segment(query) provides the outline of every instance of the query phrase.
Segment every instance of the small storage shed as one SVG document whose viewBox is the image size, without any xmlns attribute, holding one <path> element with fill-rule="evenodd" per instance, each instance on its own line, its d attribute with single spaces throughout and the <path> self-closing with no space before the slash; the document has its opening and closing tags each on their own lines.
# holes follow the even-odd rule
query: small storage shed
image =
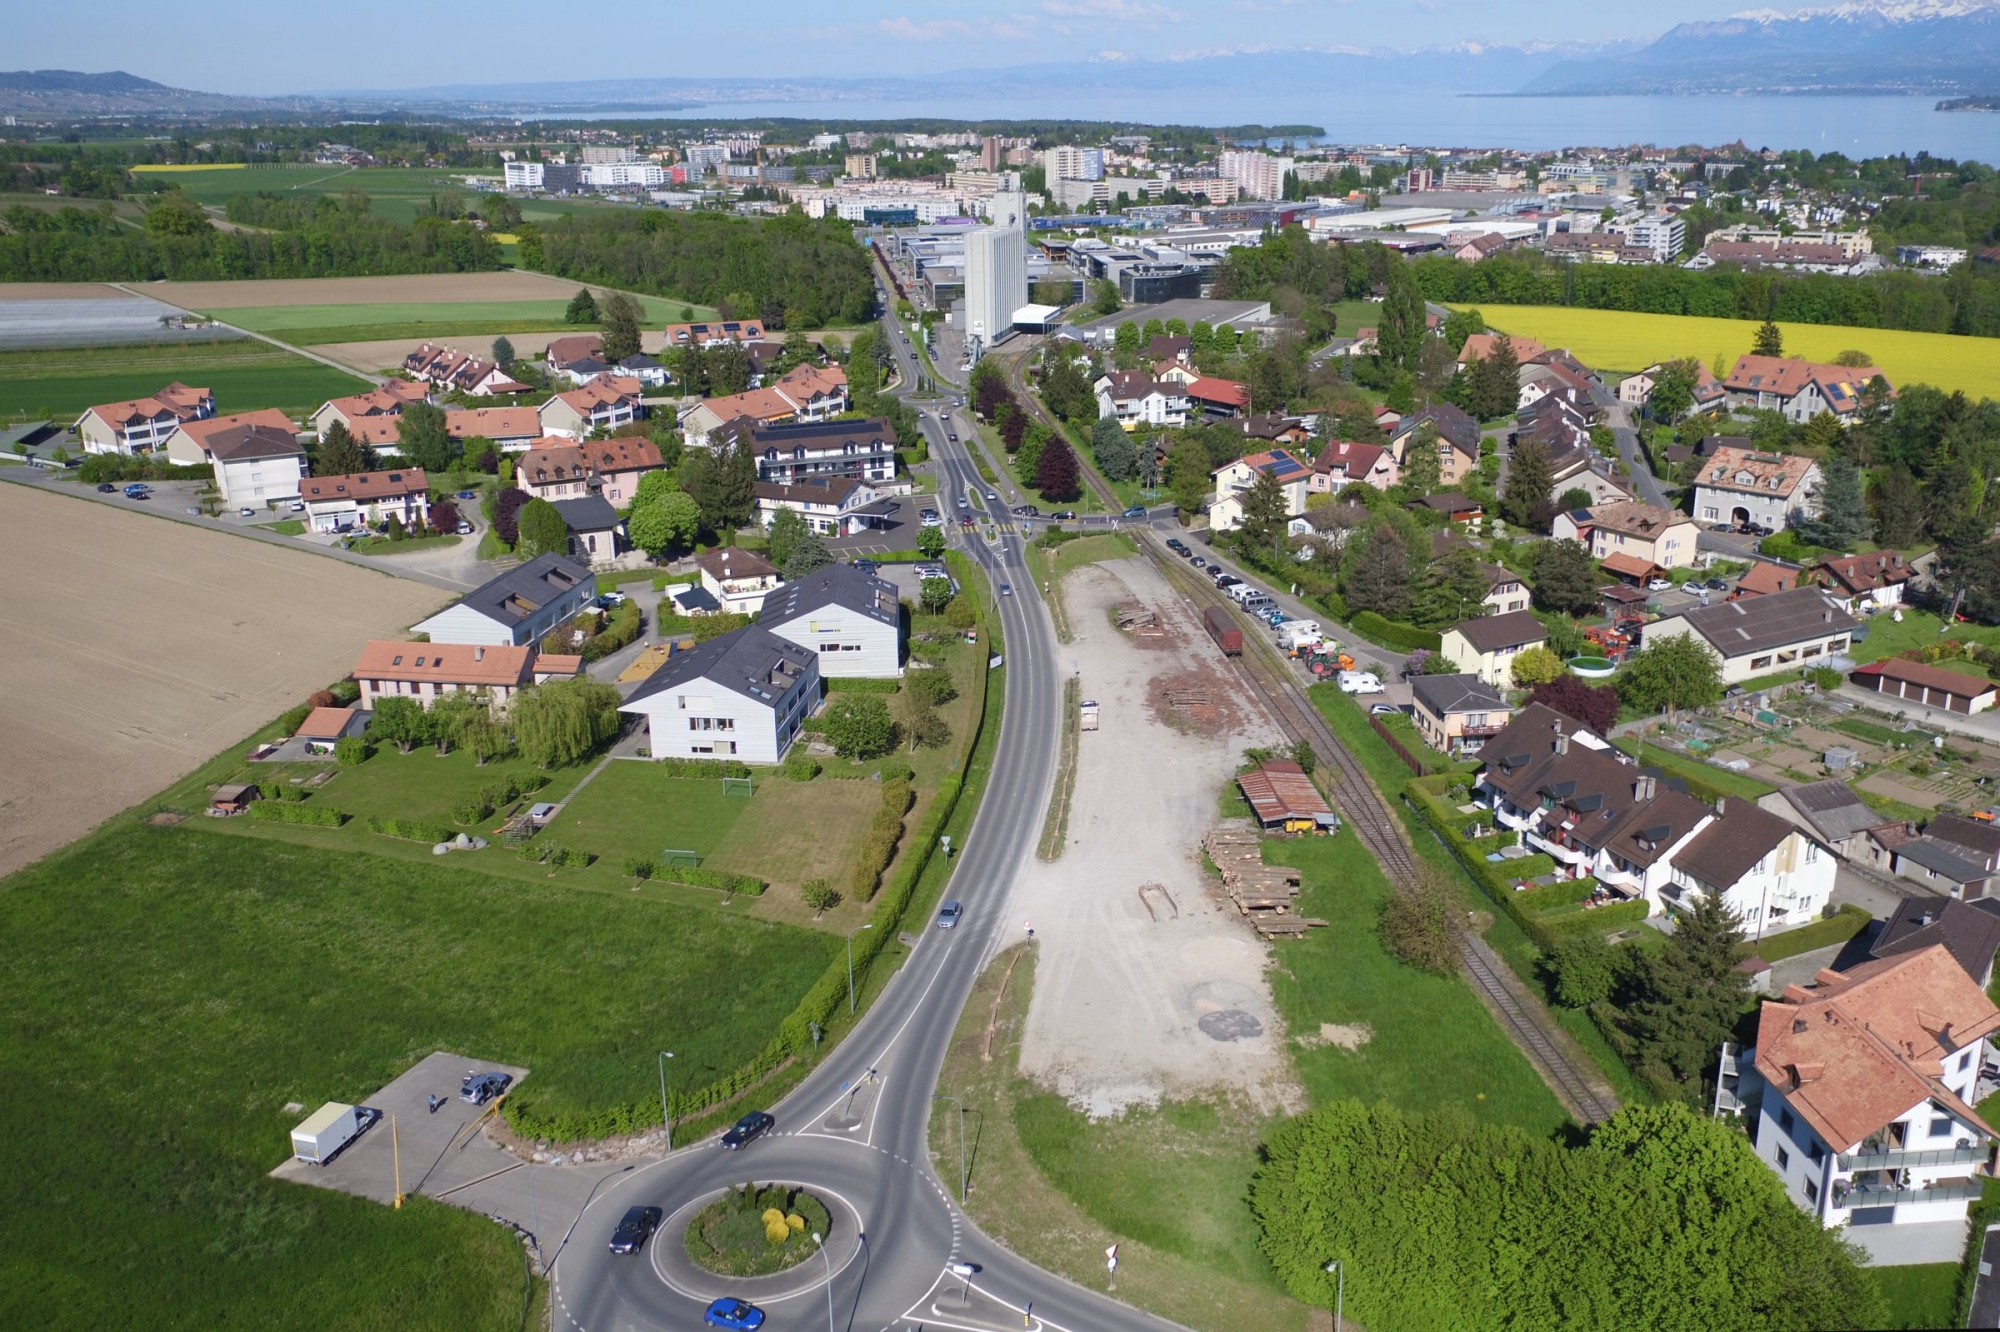
<svg viewBox="0 0 2000 1332">
<path fill-rule="evenodd" d="M 1282 829 L 1289 832 L 1311 832 L 1320 828 L 1338 827 L 1332 811 L 1302 767 L 1295 762 L 1274 759 L 1238 776 L 1238 783 L 1258 822 L 1265 829 Z"/>
<path fill-rule="evenodd" d="M 212 812 L 227 815 L 238 814 L 247 809 L 251 803 L 259 799 L 261 794 L 257 784 L 226 784 L 218 787 L 213 794 L 210 807 Z"/>
</svg>

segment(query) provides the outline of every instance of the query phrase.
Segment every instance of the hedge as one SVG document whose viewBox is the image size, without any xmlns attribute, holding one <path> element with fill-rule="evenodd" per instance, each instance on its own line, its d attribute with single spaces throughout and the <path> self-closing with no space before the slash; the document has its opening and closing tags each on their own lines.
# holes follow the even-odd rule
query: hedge
<svg viewBox="0 0 2000 1332">
<path fill-rule="evenodd" d="M 1514 895 L 1516 902 L 1526 908 L 1545 913 L 1563 906 L 1577 904 L 1587 899 L 1596 882 L 1591 879 L 1564 880 L 1554 884 L 1517 891 Z"/>
<path fill-rule="evenodd" d="M 656 761 L 655 766 L 665 777 L 681 779 L 719 779 L 725 777 L 750 777 L 753 773 L 748 765 L 739 761 L 710 759 L 664 758 Z"/>
<path fill-rule="evenodd" d="M 658 866 L 654 872 L 655 879 L 661 882 L 670 882 L 695 887 L 721 890 L 729 895 L 761 896 L 768 886 L 766 882 L 749 876 L 702 868 L 682 866 Z"/>
<path fill-rule="evenodd" d="M 864 901 L 872 899 L 893 856 L 902 832 L 902 820 L 914 801 L 913 789 L 909 778 L 899 777 L 883 781 L 882 800 L 858 855 L 850 881 L 851 896 Z"/>
<path fill-rule="evenodd" d="M 1437 632 L 1420 629 L 1415 626 L 1389 620 L 1374 611 L 1363 611 L 1353 616 L 1348 623 L 1355 632 L 1381 645 L 1405 651 L 1427 650 L 1433 652 L 1440 651 L 1441 635 Z"/>
<path fill-rule="evenodd" d="M 458 835 L 458 831 L 443 824 L 419 820 L 399 819 L 380 816 L 370 816 L 365 823 L 371 832 L 402 839 L 432 843 L 451 841 Z"/>
<path fill-rule="evenodd" d="M 893 678 L 833 678 L 824 680 L 827 692 L 846 692 L 884 694 L 895 694 L 900 687 L 900 681 Z"/>
<path fill-rule="evenodd" d="M 1866 927 L 1871 917 L 1866 911 L 1849 903 L 1840 907 L 1835 915 L 1821 919 L 1802 927 L 1745 944 L 1757 956 L 1768 962 L 1783 960 L 1811 950 L 1847 941 Z"/>
<path fill-rule="evenodd" d="M 334 827 L 340 827 L 349 816 L 336 809 L 311 803 L 259 800 L 251 804 L 248 809 L 253 819 L 282 823 Z"/>
</svg>

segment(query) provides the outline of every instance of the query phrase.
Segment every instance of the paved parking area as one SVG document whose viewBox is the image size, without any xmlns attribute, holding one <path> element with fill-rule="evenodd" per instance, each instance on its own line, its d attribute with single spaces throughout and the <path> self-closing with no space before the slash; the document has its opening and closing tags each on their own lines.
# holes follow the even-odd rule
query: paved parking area
<svg viewBox="0 0 2000 1332">
<path fill-rule="evenodd" d="M 916 549 L 916 539 L 920 524 L 919 515 L 923 508 L 937 507 L 935 497 L 920 494 L 896 499 L 896 511 L 886 522 L 871 530 L 855 535 L 831 539 L 825 542 L 830 552 L 843 559 L 857 555 L 868 556 Z"/>
</svg>

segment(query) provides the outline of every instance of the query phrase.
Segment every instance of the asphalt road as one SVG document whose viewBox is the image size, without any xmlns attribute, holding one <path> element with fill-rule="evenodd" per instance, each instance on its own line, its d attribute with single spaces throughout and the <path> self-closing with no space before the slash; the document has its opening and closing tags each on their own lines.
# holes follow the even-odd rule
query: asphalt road
<svg viewBox="0 0 2000 1332">
<path fill-rule="evenodd" d="M 921 942 L 855 1031 L 774 1112 L 775 1130 L 739 1154 L 707 1142 L 614 1177 L 587 1204 L 552 1269 L 559 1329 L 697 1328 L 708 1301 L 725 1295 L 748 1299 L 766 1310 L 770 1329 L 815 1328 L 824 1316 L 832 1330 L 912 1327 L 1110 1329 L 1117 1332 L 1170 1325 L 1043 1272 L 987 1240 L 958 1210 L 928 1161 L 928 1125 L 943 1057 L 973 982 L 995 951 L 1015 940 L 1008 895 L 1039 834 L 1058 746 L 1060 697 L 1053 630 L 1013 534 L 1004 532 L 991 544 L 975 537 L 961 545 L 995 583 L 1011 582 L 1017 593 L 999 599 L 1007 672 L 1003 727 L 986 796 L 959 855 L 949 893 L 965 904 L 963 922 L 948 932 L 917 921 Z M 824 1255 L 771 1279 L 727 1280 L 696 1271 L 684 1261 L 681 1236 L 691 1212 L 709 1198 L 750 1178 L 808 1186 L 827 1200 L 837 1218 Z M 923 419 L 944 492 L 983 495 L 985 489 L 966 454 L 927 411 Z M 668 1219 L 641 1255 L 614 1257 L 606 1242 L 627 1206 L 660 1205 Z M 969 1295 L 951 1265 L 979 1264 Z M 908 349 L 891 334 L 900 360 Z"/>
</svg>

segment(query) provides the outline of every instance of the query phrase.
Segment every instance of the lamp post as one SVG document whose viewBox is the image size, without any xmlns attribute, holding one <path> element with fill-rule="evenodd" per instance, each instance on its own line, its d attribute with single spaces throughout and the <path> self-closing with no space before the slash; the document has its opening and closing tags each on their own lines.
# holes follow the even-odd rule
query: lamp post
<svg viewBox="0 0 2000 1332">
<path fill-rule="evenodd" d="M 1342 1318 L 1342 1306 L 1344 1298 L 1344 1261 L 1336 1259 L 1328 1262 L 1323 1270 L 1336 1275 L 1337 1282 L 1334 1332 L 1341 1332 Z"/>
<path fill-rule="evenodd" d="M 953 1104 L 958 1111 L 958 1132 L 961 1160 L 961 1205 L 966 1201 L 967 1191 L 967 1165 L 964 1118 L 965 1110 L 958 1098 L 942 1094 L 934 1094 L 933 1100 L 944 1100 Z"/>
<path fill-rule="evenodd" d="M 855 1013 L 855 996 L 853 974 L 852 944 L 856 933 L 861 931 L 871 929 L 873 922 L 861 925 L 847 934 L 848 983 L 850 1006 L 850 1016 Z"/>
<path fill-rule="evenodd" d="M 826 1285 L 829 1332 L 835 1332 L 832 1286 L 833 1275 L 830 1254 L 826 1249 L 824 1240 L 820 1232 L 813 1232 L 813 1239 L 820 1247 L 822 1255 L 826 1262 L 827 1276 Z"/>
<path fill-rule="evenodd" d="M 663 1125 L 666 1136 L 666 1144 L 669 1154 L 673 1149 L 671 1134 L 671 1119 L 669 1110 L 665 1071 L 666 1061 L 675 1057 L 673 1052 L 661 1051 L 658 1060 L 661 1091 Z"/>
</svg>

